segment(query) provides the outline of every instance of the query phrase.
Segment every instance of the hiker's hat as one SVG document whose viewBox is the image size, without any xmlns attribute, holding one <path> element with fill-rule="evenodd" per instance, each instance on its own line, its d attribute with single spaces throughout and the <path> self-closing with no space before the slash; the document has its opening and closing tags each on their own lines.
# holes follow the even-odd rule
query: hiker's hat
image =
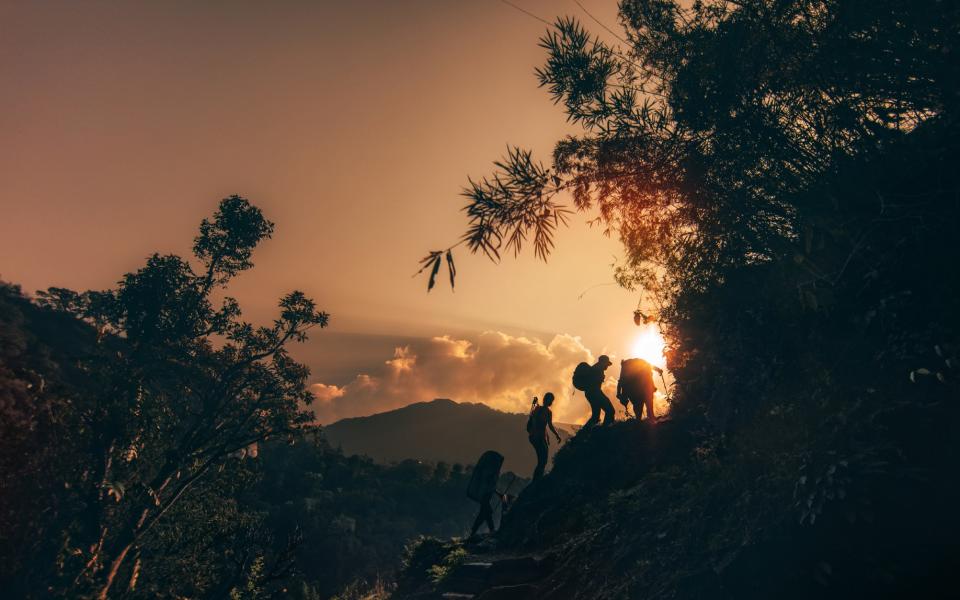
<svg viewBox="0 0 960 600">
<path fill-rule="evenodd" d="M 598 359 L 598 363 L 603 364 L 608 366 L 613 364 L 612 363 L 610 359 L 607 355 L 600 355 Z"/>
</svg>

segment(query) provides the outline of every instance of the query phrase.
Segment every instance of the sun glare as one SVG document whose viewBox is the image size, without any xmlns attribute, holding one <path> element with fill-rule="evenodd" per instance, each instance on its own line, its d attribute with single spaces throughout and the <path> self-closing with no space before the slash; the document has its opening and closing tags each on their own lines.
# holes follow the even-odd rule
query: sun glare
<svg viewBox="0 0 960 600">
<path fill-rule="evenodd" d="M 657 388 L 654 397 L 654 408 L 656 416 L 661 417 L 669 412 L 670 408 L 666 387 L 672 378 L 666 370 L 666 358 L 664 354 L 666 343 L 656 323 L 640 324 L 640 330 L 636 335 L 630 348 L 630 358 L 642 358 L 652 365 L 664 371 L 660 375 L 654 375 L 654 382 Z"/>
<path fill-rule="evenodd" d="M 641 358 L 653 365 L 662 369 L 666 369 L 666 360 L 664 355 L 664 351 L 666 344 L 656 324 L 652 324 L 642 325 L 640 331 L 635 338 L 631 348 L 631 358 Z"/>
</svg>

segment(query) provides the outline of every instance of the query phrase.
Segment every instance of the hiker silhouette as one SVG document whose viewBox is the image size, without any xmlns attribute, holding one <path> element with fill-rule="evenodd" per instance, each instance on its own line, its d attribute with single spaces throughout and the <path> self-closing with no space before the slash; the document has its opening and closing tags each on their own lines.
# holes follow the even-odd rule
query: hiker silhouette
<svg viewBox="0 0 960 600">
<path fill-rule="evenodd" d="M 527 431 L 529 435 L 529 440 L 536 453 L 537 463 L 533 476 L 534 481 L 538 480 L 543 474 L 547 463 L 549 442 L 547 428 L 554 434 L 558 443 L 562 441 L 553 424 L 551 406 L 554 401 L 554 394 L 549 392 L 544 395 L 543 405 L 537 405 L 537 397 L 533 401 L 533 406 L 527 424 Z"/>
<path fill-rule="evenodd" d="M 656 389 L 653 377 L 654 368 L 648 361 L 638 358 L 634 358 L 621 361 L 621 372 L 618 382 L 616 396 L 624 406 L 628 408 L 628 403 L 633 405 L 635 417 L 640 421 L 644 407 L 646 407 L 647 421 L 655 418 L 653 401 Z"/>
<path fill-rule="evenodd" d="M 474 468 L 467 490 L 467 497 L 480 503 L 480 509 L 471 529 L 470 537 L 475 537 L 481 526 L 485 523 L 492 534 L 496 531 L 493 519 L 493 508 L 491 504 L 491 500 L 497 484 L 504 459 L 503 455 L 493 450 L 485 451 L 478 460 Z"/>
<path fill-rule="evenodd" d="M 584 392 L 592 411 L 591 416 L 584 425 L 583 429 L 587 429 L 595 425 L 599 422 L 601 410 L 604 414 L 603 425 L 611 424 L 615 419 L 615 410 L 609 399 L 602 391 L 601 387 L 605 379 L 605 371 L 612 364 L 608 356 L 602 354 L 595 365 L 580 363 L 576 368 L 573 375 L 573 384 L 575 388 Z"/>
</svg>

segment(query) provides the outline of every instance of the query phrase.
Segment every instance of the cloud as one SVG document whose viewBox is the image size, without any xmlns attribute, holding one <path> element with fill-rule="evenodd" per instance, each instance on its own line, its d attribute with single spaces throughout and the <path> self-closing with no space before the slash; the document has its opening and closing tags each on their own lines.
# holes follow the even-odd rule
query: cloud
<svg viewBox="0 0 960 600">
<path fill-rule="evenodd" d="M 489 331 L 481 334 L 474 341 L 444 336 L 418 340 L 395 348 L 392 358 L 385 360 L 380 367 L 358 375 L 348 384 L 341 386 L 316 383 L 311 388 L 317 399 L 311 406 L 319 423 L 329 423 L 345 417 L 362 416 L 397 408 L 416 402 L 448 397 L 459 402 L 480 402 L 500 410 L 515 412 L 527 412 L 532 398 L 551 391 L 557 396 L 554 406 L 555 421 L 581 423 L 589 413 L 583 394 L 578 392 L 572 397 L 571 374 L 580 361 L 593 362 L 595 357 L 579 338 L 565 334 L 556 335 L 547 344 L 535 339 L 512 336 L 501 332 Z M 614 374 L 608 370 L 608 386 Z"/>
<path fill-rule="evenodd" d="M 335 385 L 328 385 L 320 383 L 312 385 L 310 389 L 313 393 L 317 402 L 322 404 L 331 402 L 337 398 L 344 396 L 344 388 L 341 388 Z"/>
</svg>

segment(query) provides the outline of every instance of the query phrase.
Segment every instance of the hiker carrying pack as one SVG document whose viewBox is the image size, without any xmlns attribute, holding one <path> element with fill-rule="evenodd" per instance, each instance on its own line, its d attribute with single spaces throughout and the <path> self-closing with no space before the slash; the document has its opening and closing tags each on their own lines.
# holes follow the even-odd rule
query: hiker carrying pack
<svg viewBox="0 0 960 600">
<path fill-rule="evenodd" d="M 580 362 L 576 367 L 573 374 L 572 381 L 573 387 L 577 390 L 585 392 L 590 386 L 591 382 L 594 378 L 592 372 L 591 365 L 585 362 Z"/>
<path fill-rule="evenodd" d="M 537 465 L 533 474 L 533 480 L 538 480 L 543 474 L 547 464 L 549 440 L 547 434 L 548 427 L 556 438 L 558 445 L 561 439 L 553 424 L 551 406 L 554 401 L 554 394 L 549 392 L 544 395 L 543 405 L 537 405 L 537 398 L 534 398 L 530 415 L 527 424 L 527 429 L 529 440 L 536 453 L 537 459 Z"/>
<path fill-rule="evenodd" d="M 534 397 L 532 401 L 531 407 L 526 424 L 526 431 L 529 435 L 533 432 L 534 428 L 534 416 L 539 406 L 539 401 L 538 397 Z"/>
<path fill-rule="evenodd" d="M 468 484 L 467 497 L 480 503 L 480 510 L 473 524 L 471 532 L 471 537 L 476 535 L 481 525 L 485 523 L 492 534 L 495 530 L 493 519 L 493 509 L 490 502 L 500 475 L 500 470 L 504 461 L 504 456 L 494 450 L 488 450 L 480 457 L 475 466 Z"/>
<path fill-rule="evenodd" d="M 601 410 L 604 414 L 603 424 L 611 424 L 615 419 L 615 410 L 609 399 L 602 391 L 601 387 L 605 379 L 605 370 L 612 364 L 608 356 L 602 354 L 595 365 L 584 363 L 578 364 L 573 373 L 573 386 L 577 389 L 583 391 L 590 406 L 592 412 L 591 416 L 585 424 L 583 429 L 587 429 L 599 423 Z"/>
<path fill-rule="evenodd" d="M 621 361 L 621 371 L 617 387 L 617 399 L 626 407 L 632 403 L 636 417 L 640 421 L 645 406 L 648 420 L 654 419 L 654 397 L 656 389 L 653 377 L 654 368 L 648 361 L 638 358 L 634 358 Z"/>
</svg>

